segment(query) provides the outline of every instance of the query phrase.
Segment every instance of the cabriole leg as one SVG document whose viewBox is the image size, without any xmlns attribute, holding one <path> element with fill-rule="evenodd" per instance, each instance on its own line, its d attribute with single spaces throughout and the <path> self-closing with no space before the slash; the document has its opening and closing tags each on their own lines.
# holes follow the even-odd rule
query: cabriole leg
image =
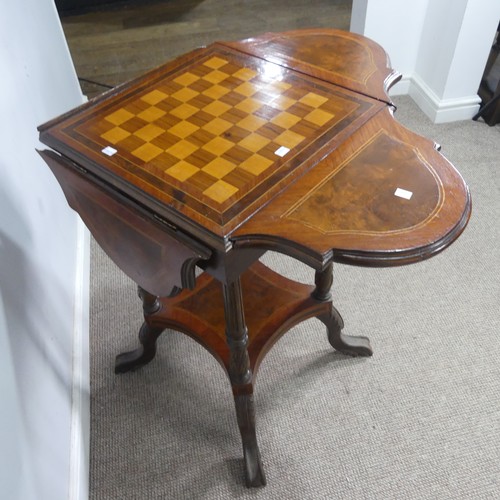
<svg viewBox="0 0 500 500">
<path fill-rule="evenodd" d="M 138 294 L 143 303 L 143 309 L 145 321 L 141 327 L 139 334 L 140 347 L 132 351 L 120 354 L 116 357 L 115 366 L 115 373 L 124 373 L 129 371 L 133 371 L 147 364 L 155 357 L 156 351 L 156 341 L 165 328 L 155 325 L 151 318 L 156 313 L 160 310 L 161 305 L 157 296 L 151 294 L 138 286 Z"/>
<path fill-rule="evenodd" d="M 333 348 L 345 354 L 352 356 L 371 356 L 373 353 L 368 337 L 362 337 L 351 336 L 341 333 L 344 326 L 343 320 L 340 314 L 332 304 L 329 313 L 317 316 L 327 327 L 328 339 Z M 333 282 L 333 263 L 331 263 L 322 271 L 316 271 L 315 278 L 315 283 L 316 287 L 312 294 L 315 299 L 322 302 L 331 302 L 331 296 L 330 289 Z"/>
</svg>

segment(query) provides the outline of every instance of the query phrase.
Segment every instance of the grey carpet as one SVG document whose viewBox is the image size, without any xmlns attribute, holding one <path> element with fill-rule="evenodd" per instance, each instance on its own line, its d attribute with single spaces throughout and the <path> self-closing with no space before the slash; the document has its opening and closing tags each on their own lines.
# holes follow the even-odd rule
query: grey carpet
<svg viewBox="0 0 500 500">
<path fill-rule="evenodd" d="M 269 485 L 265 489 L 247 490 L 243 485 L 242 453 L 229 384 L 217 362 L 190 338 L 168 331 L 160 338 L 158 355 L 150 365 L 132 374 L 113 375 L 114 354 L 136 347 L 142 309 L 133 284 L 93 244 L 91 286 L 91 499 L 218 499 L 241 498 L 270 499 L 479 499 L 500 497 L 500 337 L 498 314 L 500 299 L 499 267 L 500 173 L 500 126 L 490 128 L 483 123 L 465 122 L 433 126 L 408 97 L 398 97 L 398 121 L 443 145 L 443 153 L 457 166 L 471 187 L 474 206 L 471 222 L 462 237 L 445 252 L 423 263 L 392 269 L 364 269 L 338 265 L 335 269 L 334 299 L 345 320 L 347 333 L 370 336 L 376 354 L 370 359 L 352 359 L 331 351 L 323 326 L 316 319 L 305 322 L 286 334 L 263 360 L 256 386 L 257 428 Z M 288 276 L 310 283 L 313 272 L 281 256 L 267 254 L 265 261 Z"/>
</svg>

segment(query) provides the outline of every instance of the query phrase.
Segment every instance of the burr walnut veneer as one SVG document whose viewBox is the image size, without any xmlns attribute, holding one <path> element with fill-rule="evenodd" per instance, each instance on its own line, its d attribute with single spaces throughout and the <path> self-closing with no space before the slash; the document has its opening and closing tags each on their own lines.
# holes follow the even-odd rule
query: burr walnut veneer
<svg viewBox="0 0 500 500">
<path fill-rule="evenodd" d="M 394 266 L 420 261 L 446 248 L 463 230 L 471 213 L 468 189 L 455 168 L 438 151 L 435 144 L 401 127 L 392 116 L 394 108 L 386 92 L 399 76 L 389 68 L 386 54 L 376 43 L 355 34 L 332 30 L 308 30 L 266 35 L 238 42 L 217 43 L 196 50 L 119 87 L 40 127 L 41 141 L 53 149 L 40 152 L 61 185 L 69 204 L 79 213 L 102 248 L 138 284 L 145 314 L 138 350 L 117 356 L 117 373 L 140 368 L 154 357 L 156 338 L 168 327 L 188 334 L 209 350 L 225 368 L 232 386 L 244 452 L 246 480 L 249 487 L 266 484 L 255 432 L 254 383 L 260 361 L 278 338 L 295 324 L 314 316 L 325 324 L 332 347 L 351 355 L 371 356 L 369 340 L 342 334 L 343 320 L 332 304 L 329 293 L 334 262 L 368 266 Z M 296 283 L 269 270 L 258 259 L 270 249 L 301 260 L 314 270 L 314 286 Z M 195 267 L 204 271 L 196 279 Z"/>
</svg>

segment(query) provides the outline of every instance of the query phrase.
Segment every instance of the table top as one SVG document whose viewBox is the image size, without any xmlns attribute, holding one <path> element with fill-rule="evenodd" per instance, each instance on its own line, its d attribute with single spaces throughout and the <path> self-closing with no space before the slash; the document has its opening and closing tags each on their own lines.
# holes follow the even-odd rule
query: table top
<svg viewBox="0 0 500 500">
<path fill-rule="evenodd" d="M 392 118 L 392 106 L 386 90 L 399 76 L 389 68 L 386 53 L 373 42 L 361 36 L 334 30 L 308 30 L 261 36 L 240 42 L 220 42 L 194 51 L 117 88 L 40 127 L 41 141 L 159 216 L 211 246 L 222 248 L 269 248 L 288 252 L 303 260 L 321 264 L 335 257 L 346 262 L 386 265 L 423 258 L 445 247 L 462 232 L 471 209 L 467 187 L 455 169 L 436 150 L 434 144 L 404 129 Z"/>
</svg>

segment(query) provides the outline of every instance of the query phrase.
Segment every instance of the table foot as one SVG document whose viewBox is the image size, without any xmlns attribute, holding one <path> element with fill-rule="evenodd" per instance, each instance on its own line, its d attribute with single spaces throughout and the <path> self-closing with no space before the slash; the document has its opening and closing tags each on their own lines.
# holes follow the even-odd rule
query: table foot
<svg viewBox="0 0 500 500">
<path fill-rule="evenodd" d="M 234 397 L 236 409 L 238 425 L 241 433 L 245 466 L 246 487 L 258 487 L 266 485 L 266 479 L 257 442 L 255 426 L 255 407 L 252 395 L 239 395 Z"/>
<path fill-rule="evenodd" d="M 322 315 L 317 317 L 327 326 L 328 340 L 333 348 L 344 354 L 355 357 L 357 356 L 368 357 L 374 355 L 368 338 L 363 336 L 352 336 L 341 333 L 344 326 L 342 318 L 339 312 L 333 307 L 333 306 L 330 315 Z"/>
<path fill-rule="evenodd" d="M 156 352 L 156 342 L 158 338 L 163 331 L 163 328 L 157 328 L 149 326 L 146 322 L 141 327 L 139 334 L 139 339 L 141 346 L 135 350 L 119 354 L 116 358 L 115 363 L 115 373 L 125 373 L 129 371 L 134 371 L 149 363 L 155 356 Z"/>
</svg>

